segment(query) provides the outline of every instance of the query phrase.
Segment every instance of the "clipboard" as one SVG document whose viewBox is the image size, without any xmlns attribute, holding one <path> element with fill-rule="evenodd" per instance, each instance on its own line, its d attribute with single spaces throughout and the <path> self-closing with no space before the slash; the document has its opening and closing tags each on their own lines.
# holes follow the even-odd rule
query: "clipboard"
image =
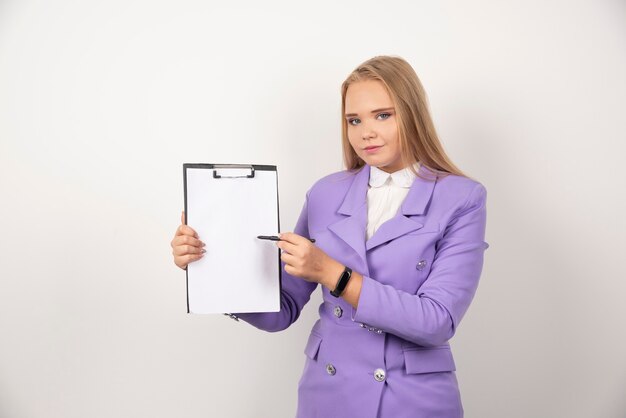
<svg viewBox="0 0 626 418">
<path fill-rule="evenodd" d="M 197 232 L 200 239 L 206 244 L 204 257 L 188 264 L 186 272 L 187 312 L 193 314 L 261 312 L 280 312 L 280 296 L 282 281 L 280 251 L 272 241 L 261 240 L 256 236 L 275 234 L 280 231 L 277 167 L 273 165 L 188 163 L 183 163 L 185 222 Z"/>
</svg>

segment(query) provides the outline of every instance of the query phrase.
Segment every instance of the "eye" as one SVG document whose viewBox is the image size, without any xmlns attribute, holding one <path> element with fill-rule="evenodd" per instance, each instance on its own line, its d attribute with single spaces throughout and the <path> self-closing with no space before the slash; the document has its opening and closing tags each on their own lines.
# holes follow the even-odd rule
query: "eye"
<svg viewBox="0 0 626 418">
<path fill-rule="evenodd" d="M 359 120 L 358 118 L 352 118 L 354 119 L 349 119 L 348 122 L 348 124 L 355 126 L 356 125 L 352 122 L 356 121 L 360 121 Z"/>
<path fill-rule="evenodd" d="M 390 113 L 381 113 L 377 116 L 381 116 L 385 115 L 386 117 L 382 119 L 384 120 L 388 119 L 391 115 Z"/>
</svg>

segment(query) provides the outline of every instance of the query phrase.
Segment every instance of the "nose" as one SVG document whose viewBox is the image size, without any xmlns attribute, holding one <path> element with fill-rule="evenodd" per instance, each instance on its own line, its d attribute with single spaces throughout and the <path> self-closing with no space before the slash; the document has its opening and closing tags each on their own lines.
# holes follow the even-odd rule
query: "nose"
<svg viewBox="0 0 626 418">
<path fill-rule="evenodd" d="M 362 134 L 362 139 L 365 140 L 370 139 L 376 136 L 376 135 L 373 129 L 370 128 L 367 124 L 363 123 L 362 126 L 362 131 L 361 136 Z"/>
</svg>

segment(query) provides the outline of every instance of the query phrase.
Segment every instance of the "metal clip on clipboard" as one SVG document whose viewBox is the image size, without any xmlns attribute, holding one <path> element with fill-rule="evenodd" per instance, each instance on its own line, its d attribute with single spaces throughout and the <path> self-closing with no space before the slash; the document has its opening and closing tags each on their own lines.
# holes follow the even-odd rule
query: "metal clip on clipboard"
<svg viewBox="0 0 626 418">
<path fill-rule="evenodd" d="M 213 171 L 213 178 L 217 179 L 224 178 L 254 178 L 255 174 L 255 170 L 252 165 L 236 164 L 225 164 L 221 165 L 215 164 Z M 235 168 L 250 169 L 252 174 L 240 176 L 224 176 L 217 174 L 217 170 L 221 168 Z"/>
</svg>

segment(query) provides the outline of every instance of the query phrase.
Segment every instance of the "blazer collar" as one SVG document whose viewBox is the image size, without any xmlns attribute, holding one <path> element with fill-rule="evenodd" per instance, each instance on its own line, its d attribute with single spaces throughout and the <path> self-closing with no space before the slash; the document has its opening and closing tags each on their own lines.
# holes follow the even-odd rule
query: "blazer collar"
<svg viewBox="0 0 626 418">
<path fill-rule="evenodd" d="M 370 171 L 370 166 L 365 164 L 355 176 L 337 213 L 348 216 L 328 226 L 328 228 L 357 252 L 363 262 L 360 270 L 368 273 L 366 252 L 379 245 L 424 227 L 419 218 L 412 218 L 411 216 L 424 214 L 433 192 L 436 180 L 429 180 L 419 177 L 415 178 L 404 200 L 398 213 L 392 218 L 382 224 L 370 239 L 366 241 L 367 207 L 367 195 Z M 420 163 L 419 173 L 427 178 L 434 178 L 435 173 Z"/>
<path fill-rule="evenodd" d="M 395 187 L 410 188 L 416 175 L 407 167 L 392 173 L 388 173 L 374 166 L 370 166 L 369 186 L 374 187 L 382 187 L 391 177 L 391 182 Z M 412 166 L 419 172 L 419 163 L 416 163 Z"/>
</svg>

